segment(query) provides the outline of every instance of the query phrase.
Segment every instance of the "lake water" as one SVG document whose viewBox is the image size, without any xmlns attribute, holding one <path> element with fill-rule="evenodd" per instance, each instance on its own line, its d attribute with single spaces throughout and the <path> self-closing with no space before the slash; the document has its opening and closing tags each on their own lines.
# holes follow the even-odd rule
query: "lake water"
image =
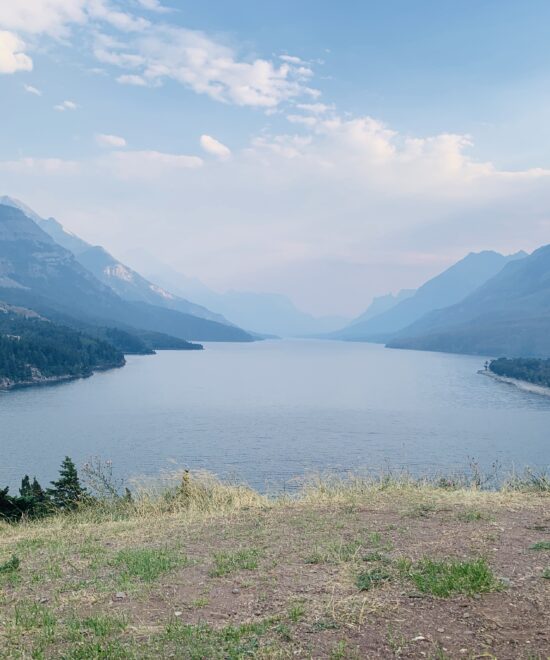
<svg viewBox="0 0 550 660">
<path fill-rule="evenodd" d="M 550 461 L 550 398 L 527 393 L 478 374 L 483 358 L 422 352 L 391 350 L 372 344 L 291 340 L 236 344 L 208 344 L 203 352 L 162 352 L 155 356 L 128 357 L 128 366 L 82 380 L 55 386 L 0 393 L 0 484 L 16 486 L 24 473 L 35 474 L 42 483 L 55 477 L 61 460 L 67 454 L 80 464 L 93 455 L 112 460 L 118 475 L 127 476 L 157 473 L 179 467 L 210 470 L 222 476 L 236 476 L 259 488 L 292 487 L 294 477 L 308 471 L 406 468 L 415 473 L 446 472 L 463 469 L 471 457 L 487 468 L 496 460 L 504 466 L 548 468 Z"/>
</svg>

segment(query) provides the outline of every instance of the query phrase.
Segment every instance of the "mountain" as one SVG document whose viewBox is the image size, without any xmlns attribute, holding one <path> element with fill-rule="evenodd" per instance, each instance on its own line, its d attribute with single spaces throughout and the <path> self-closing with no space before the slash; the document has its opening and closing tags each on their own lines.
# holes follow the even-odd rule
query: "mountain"
<svg viewBox="0 0 550 660">
<path fill-rule="evenodd" d="M 417 291 L 413 289 L 404 289 L 395 294 L 387 294 L 382 296 L 374 297 L 368 308 L 362 314 L 351 321 L 350 326 L 356 325 L 367 321 L 388 311 L 404 300 L 412 297 Z"/>
<path fill-rule="evenodd" d="M 67 318 L 75 318 L 82 322 L 97 326 L 113 326 L 125 330 L 129 329 L 167 334 L 182 340 L 227 341 L 251 341 L 253 337 L 239 328 L 139 301 L 124 300 L 79 263 L 73 254 L 58 244 L 29 217 L 22 211 L 14 206 L 0 205 L 0 300 L 37 310 L 47 316 L 53 312 Z"/>
<path fill-rule="evenodd" d="M 209 308 L 217 310 L 233 323 L 250 331 L 264 335 L 276 335 L 282 337 L 301 336 L 323 334 L 341 327 L 349 320 L 339 316 L 328 316 L 316 317 L 300 310 L 285 295 L 269 293 L 238 291 L 231 290 L 224 293 L 218 293 L 210 289 L 197 279 L 188 277 L 161 263 L 143 251 L 135 251 L 126 256 L 129 260 L 135 261 L 148 278 L 180 296 L 189 298 Z"/>
<path fill-rule="evenodd" d="M 444 309 L 435 311 L 404 329 L 387 344 L 391 347 L 516 357 L 550 357 L 550 244 L 537 250 L 527 257 L 510 262 L 496 275 L 459 303 Z"/>
<path fill-rule="evenodd" d="M 507 257 L 492 251 L 484 251 L 479 253 L 471 253 L 439 275 L 430 280 L 418 289 L 414 295 L 403 300 L 388 310 L 363 322 L 355 323 L 332 335 L 335 338 L 353 341 L 370 341 L 386 343 L 397 333 L 432 311 L 452 305 L 463 299 L 499 272 L 508 263 L 525 258 L 525 253 L 521 252 Z"/>
<path fill-rule="evenodd" d="M 143 302 L 218 322 L 227 325 L 232 325 L 219 314 L 215 314 L 206 308 L 174 295 L 149 281 L 127 266 L 120 262 L 100 246 L 93 246 L 67 230 L 54 218 L 43 219 L 29 207 L 18 200 L 5 196 L 0 199 L 0 203 L 19 208 L 53 239 L 57 243 L 74 254 L 78 262 L 94 275 L 101 282 L 109 287 L 125 300 Z"/>
</svg>

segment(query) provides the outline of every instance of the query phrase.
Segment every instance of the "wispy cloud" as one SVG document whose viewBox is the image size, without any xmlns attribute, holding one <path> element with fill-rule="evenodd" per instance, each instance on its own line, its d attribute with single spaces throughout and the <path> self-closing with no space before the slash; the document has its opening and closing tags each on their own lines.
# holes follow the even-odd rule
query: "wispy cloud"
<svg viewBox="0 0 550 660">
<path fill-rule="evenodd" d="M 76 110 L 79 106 L 74 102 L 69 100 L 66 100 L 61 103 L 54 106 L 54 109 L 58 111 L 63 112 L 67 110 L 72 111 Z"/>
<path fill-rule="evenodd" d="M 117 77 L 116 79 L 118 83 L 126 85 L 139 86 L 147 86 L 147 82 L 142 76 L 133 74 L 126 74 Z"/>
<path fill-rule="evenodd" d="M 243 106 L 271 108 L 293 98 L 318 96 L 318 92 L 308 86 L 312 71 L 301 63 L 284 61 L 281 65 L 266 59 L 240 60 L 233 49 L 200 32 L 167 25 L 157 25 L 148 30 L 147 34 L 139 35 L 122 43 L 113 42 L 107 45 L 101 38 L 95 49 L 95 55 L 101 62 L 132 71 L 119 77 L 117 81 L 128 84 L 157 84 L 168 79 L 174 80 L 200 94 L 205 94 L 218 101 Z"/>
<path fill-rule="evenodd" d="M 126 147 L 127 143 L 125 139 L 119 136 L 108 134 L 97 134 L 95 137 L 97 144 L 103 147 L 120 148 Z"/>
<path fill-rule="evenodd" d="M 25 91 L 33 95 L 40 96 L 42 96 L 42 92 L 38 89 L 35 87 L 31 85 L 24 84 L 23 87 Z"/>
<path fill-rule="evenodd" d="M 216 139 L 209 135 L 204 134 L 200 138 L 200 142 L 201 146 L 206 152 L 215 156 L 222 160 L 227 160 L 231 155 L 231 150 L 225 145 Z"/>
</svg>

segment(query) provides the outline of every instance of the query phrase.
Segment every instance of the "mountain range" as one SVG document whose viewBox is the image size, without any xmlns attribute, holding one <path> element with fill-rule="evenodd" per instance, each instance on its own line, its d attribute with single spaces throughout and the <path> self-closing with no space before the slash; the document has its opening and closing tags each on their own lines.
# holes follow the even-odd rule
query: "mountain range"
<svg viewBox="0 0 550 660">
<path fill-rule="evenodd" d="M 147 278 L 161 285 L 168 290 L 215 310 L 234 323 L 251 331 L 264 335 L 275 335 L 281 337 L 294 337 L 315 335 L 333 331 L 347 323 L 348 319 L 335 315 L 316 317 L 297 308 L 289 298 L 281 294 L 232 290 L 222 293 L 214 291 L 195 278 L 189 278 L 155 259 L 141 249 L 128 254 L 127 259 L 135 263 L 139 270 L 145 274 Z"/>
<path fill-rule="evenodd" d="M 390 307 L 377 315 L 372 308 L 345 328 L 332 334 L 331 338 L 353 341 L 368 341 L 386 343 L 395 335 L 431 312 L 458 303 L 499 272 L 507 263 L 522 259 L 526 256 L 523 252 L 507 256 L 491 251 L 485 251 L 478 253 L 471 253 L 439 275 L 431 279 L 414 292 L 407 291 L 402 292 L 392 299 L 384 298 L 382 304 Z M 380 306 L 379 302 L 374 304 Z"/>
<path fill-rule="evenodd" d="M 540 248 L 525 258 L 512 260 L 493 277 L 457 304 L 432 312 L 400 332 L 387 343 L 390 347 L 516 357 L 548 357 L 550 353 L 550 244 Z"/>
<path fill-rule="evenodd" d="M 49 318 L 55 316 L 67 323 L 72 319 L 90 326 L 115 327 L 120 329 L 165 335 L 181 340 L 216 341 L 253 341 L 252 335 L 202 308 L 170 296 L 161 290 L 155 291 L 150 283 L 122 265 L 102 249 L 96 250 L 77 237 L 70 235 L 64 241 L 85 256 L 81 263 L 75 254 L 58 243 L 39 224 L 39 218 L 28 209 L 11 199 L 1 198 L 5 203 L 0 205 L 0 300 L 36 310 Z M 50 219 L 45 224 L 53 233 L 61 229 Z M 189 313 L 197 309 L 211 319 Z M 167 339 L 156 336 L 165 344 Z"/>
</svg>

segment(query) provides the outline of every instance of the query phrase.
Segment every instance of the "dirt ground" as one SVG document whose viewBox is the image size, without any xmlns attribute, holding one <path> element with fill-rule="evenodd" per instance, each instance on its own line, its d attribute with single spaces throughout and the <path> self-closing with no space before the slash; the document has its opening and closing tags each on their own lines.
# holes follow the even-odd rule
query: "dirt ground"
<svg viewBox="0 0 550 660">
<path fill-rule="evenodd" d="M 149 519 L 132 519 L 69 527 L 63 524 L 0 529 L 0 563 L 15 554 L 21 561 L 19 570 L 3 576 L 0 606 L 0 642 L 2 657 L 125 658 L 247 658 L 483 658 L 542 660 L 550 657 L 550 498 L 542 496 L 433 492 L 379 494 L 361 501 L 326 503 L 296 503 L 192 521 L 175 514 Z M 491 572 L 491 583 L 482 587 L 441 596 L 422 589 L 410 575 L 427 560 L 461 563 L 483 559 Z"/>
</svg>

